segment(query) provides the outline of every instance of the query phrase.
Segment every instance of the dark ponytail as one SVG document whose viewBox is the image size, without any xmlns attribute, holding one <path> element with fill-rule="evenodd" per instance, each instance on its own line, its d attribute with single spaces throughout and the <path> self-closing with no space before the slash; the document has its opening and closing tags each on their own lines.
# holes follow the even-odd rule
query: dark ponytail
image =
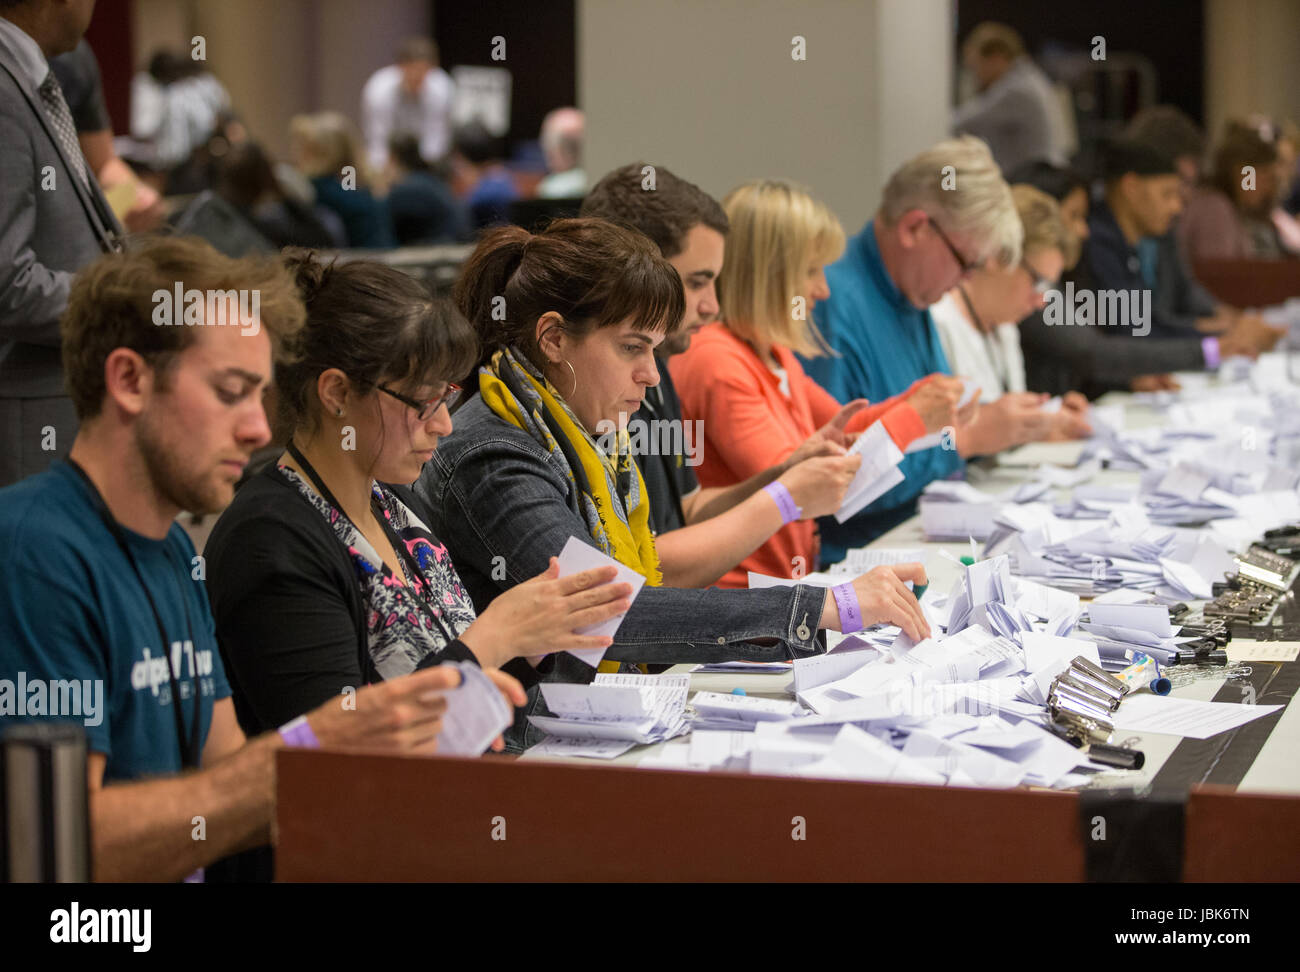
<svg viewBox="0 0 1300 972">
<path fill-rule="evenodd" d="M 540 367 L 544 366 L 535 341 L 536 322 L 546 312 L 556 312 L 564 319 L 566 330 L 579 338 L 597 328 L 630 321 L 638 330 L 674 332 L 686 311 L 681 278 L 648 237 L 600 218 L 557 219 L 542 232 L 534 235 L 519 227 L 504 227 L 485 233 L 464 266 L 452 292 L 455 304 L 476 330 L 482 346 L 482 364 L 497 350 L 518 347 Z"/>
<path fill-rule="evenodd" d="M 486 353 L 511 343 L 510 329 L 506 320 L 493 320 L 502 316 L 501 312 L 493 314 L 495 298 L 505 296 L 508 283 L 519 267 L 533 234 L 518 226 L 510 225 L 490 230 L 484 233 L 478 245 L 463 267 L 454 285 L 452 299 L 458 309 L 475 329 Z"/>
</svg>

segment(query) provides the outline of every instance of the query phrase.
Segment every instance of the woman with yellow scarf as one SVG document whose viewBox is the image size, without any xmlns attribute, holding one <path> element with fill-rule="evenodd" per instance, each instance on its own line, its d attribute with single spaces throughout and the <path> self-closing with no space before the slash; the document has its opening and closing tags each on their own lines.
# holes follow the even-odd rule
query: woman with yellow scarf
<svg viewBox="0 0 1300 972">
<path fill-rule="evenodd" d="M 463 269 L 452 298 L 479 334 L 485 353 L 476 374 L 462 384 L 476 391 L 456 413 L 454 430 L 425 467 L 416 489 L 430 504 L 436 534 L 443 539 L 477 608 L 542 570 L 572 535 L 646 577 L 646 585 L 626 614 L 602 663 L 664 664 L 788 659 L 822 652 L 819 628 L 849 631 L 880 622 L 896 624 L 916 640 L 930 634 L 924 616 L 904 581 L 927 582 L 919 564 L 876 569 L 832 590 L 806 585 L 748 590 L 662 588 L 646 492 L 623 429 L 659 376 L 652 351 L 682 321 L 684 301 L 680 278 L 648 238 L 602 219 L 557 220 L 539 235 L 508 226 L 486 233 Z M 567 653 L 557 658 L 550 680 L 590 682 L 595 669 Z M 531 728 L 506 739 L 517 750 L 541 735 Z M 540 703 L 534 691 L 528 712 Z"/>
</svg>

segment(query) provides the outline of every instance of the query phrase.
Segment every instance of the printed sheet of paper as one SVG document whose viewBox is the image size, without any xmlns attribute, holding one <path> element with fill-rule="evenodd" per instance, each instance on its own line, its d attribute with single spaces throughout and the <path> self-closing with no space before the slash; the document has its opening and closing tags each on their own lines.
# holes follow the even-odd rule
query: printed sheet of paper
<svg viewBox="0 0 1300 972">
<path fill-rule="evenodd" d="M 1161 733 L 1200 739 L 1205 739 L 1281 710 L 1282 705 L 1248 705 L 1240 703 L 1223 703 L 1187 699 L 1143 693 L 1136 693 L 1125 698 L 1114 715 L 1114 727 L 1127 731 Z"/>
<path fill-rule="evenodd" d="M 619 570 L 614 582 L 625 582 L 633 586 L 630 602 L 635 600 L 645 582 L 645 577 L 575 537 L 570 537 L 558 557 L 560 578 L 590 569 L 605 566 L 614 566 Z M 578 629 L 578 634 L 613 637 L 626 614 L 621 614 L 602 623 Z M 598 666 L 604 655 L 605 648 L 570 652 L 575 656 L 593 667 Z"/>
<path fill-rule="evenodd" d="M 903 475 L 897 468 L 903 457 L 903 453 L 894 442 L 881 422 L 877 421 L 860 434 L 849 451 L 849 455 L 861 455 L 862 462 L 846 492 L 842 505 L 835 515 L 838 522 L 844 522 L 896 484 L 903 481 Z"/>
<path fill-rule="evenodd" d="M 1263 642 L 1246 640 L 1238 638 L 1228 643 L 1226 651 L 1230 663 L 1249 661 L 1274 662 L 1292 662 L 1300 658 L 1300 642 L 1267 641 Z"/>
</svg>

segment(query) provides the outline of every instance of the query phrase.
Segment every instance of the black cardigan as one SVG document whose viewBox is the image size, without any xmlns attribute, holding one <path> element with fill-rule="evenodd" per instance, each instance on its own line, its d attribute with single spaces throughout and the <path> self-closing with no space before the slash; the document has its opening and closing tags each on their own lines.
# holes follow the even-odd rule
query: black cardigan
<svg viewBox="0 0 1300 972">
<path fill-rule="evenodd" d="M 205 547 L 206 580 L 219 645 L 240 726 L 249 737 L 276 728 L 338 695 L 347 685 L 355 689 L 381 679 L 370 660 L 367 642 L 366 611 L 350 557 L 320 512 L 271 464 L 248 479 L 217 523 Z M 477 661 L 459 638 L 424 660 L 421 667 L 450 660 Z M 388 487 L 427 524 L 430 520 L 425 504 L 409 487 Z M 518 658 L 506 669 L 537 681 L 532 666 Z"/>
</svg>

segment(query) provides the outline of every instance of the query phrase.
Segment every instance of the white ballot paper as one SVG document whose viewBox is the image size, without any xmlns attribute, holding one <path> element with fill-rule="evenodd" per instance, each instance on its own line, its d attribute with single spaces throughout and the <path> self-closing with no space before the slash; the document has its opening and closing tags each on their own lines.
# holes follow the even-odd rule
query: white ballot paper
<svg viewBox="0 0 1300 972">
<path fill-rule="evenodd" d="M 1278 711 L 1282 705 L 1248 705 L 1240 703 L 1224 703 L 1186 699 L 1143 693 L 1135 693 L 1125 698 L 1114 715 L 1115 728 L 1127 731 L 1161 733 L 1200 739 L 1205 739 Z"/>
<path fill-rule="evenodd" d="M 835 515 L 837 521 L 842 523 L 895 485 L 903 481 L 904 476 L 897 468 L 903 457 L 903 453 L 894 442 L 881 422 L 877 421 L 865 430 L 855 441 L 849 451 L 849 455 L 861 455 L 862 462 L 846 492 L 842 505 Z"/>
<path fill-rule="evenodd" d="M 614 582 L 627 582 L 633 587 L 629 602 L 634 601 L 645 582 L 645 577 L 577 538 L 571 536 L 558 556 L 559 576 L 564 577 L 590 569 L 605 566 L 614 566 L 619 570 Z M 613 637 L 626 614 L 621 614 L 602 623 L 577 629 L 578 634 Z M 606 648 L 569 652 L 593 667 L 598 666 L 604 655 Z"/>
<path fill-rule="evenodd" d="M 477 756 L 486 751 L 494 739 L 510 726 L 513 720 L 513 711 L 495 685 L 477 665 L 469 662 L 452 663 L 462 674 L 461 684 L 446 694 L 447 708 L 443 717 L 437 748 L 440 755 L 456 755 Z"/>
</svg>

